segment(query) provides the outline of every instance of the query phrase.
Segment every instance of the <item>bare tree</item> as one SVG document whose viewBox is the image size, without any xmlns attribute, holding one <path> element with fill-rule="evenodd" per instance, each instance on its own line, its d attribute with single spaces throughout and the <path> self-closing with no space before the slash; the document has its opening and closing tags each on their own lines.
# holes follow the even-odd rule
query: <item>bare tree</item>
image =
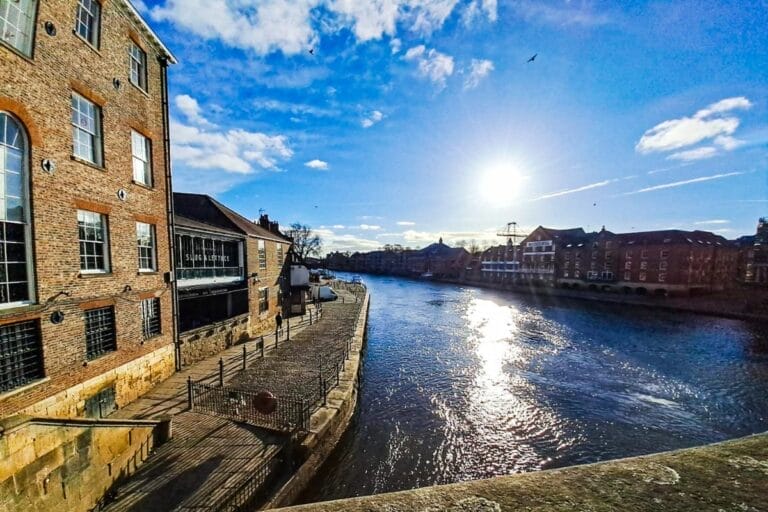
<svg viewBox="0 0 768 512">
<path fill-rule="evenodd" d="M 473 239 L 471 240 L 470 240 L 468 245 L 466 248 L 470 254 L 474 255 L 482 251 L 483 249 L 477 240 Z"/>
<path fill-rule="evenodd" d="M 309 226 L 297 222 L 290 225 L 290 229 L 285 234 L 293 240 L 293 250 L 302 259 L 313 256 L 319 256 L 322 246 L 322 241 L 319 235 L 313 232 Z"/>
</svg>

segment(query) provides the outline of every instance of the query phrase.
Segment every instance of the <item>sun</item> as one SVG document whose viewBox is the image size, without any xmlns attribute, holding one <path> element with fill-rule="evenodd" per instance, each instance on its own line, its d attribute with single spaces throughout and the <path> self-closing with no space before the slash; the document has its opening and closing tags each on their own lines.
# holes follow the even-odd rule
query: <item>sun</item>
<svg viewBox="0 0 768 512">
<path fill-rule="evenodd" d="M 524 178 L 517 167 L 511 163 L 494 164 L 480 173 L 478 181 L 478 187 L 481 198 L 494 206 L 503 206 L 509 203 L 513 198 L 518 196 L 524 181 Z"/>
</svg>

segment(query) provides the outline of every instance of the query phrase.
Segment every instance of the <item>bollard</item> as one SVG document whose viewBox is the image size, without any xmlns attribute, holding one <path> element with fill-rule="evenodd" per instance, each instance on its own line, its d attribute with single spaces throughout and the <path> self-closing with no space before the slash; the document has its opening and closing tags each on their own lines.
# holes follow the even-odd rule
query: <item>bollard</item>
<svg viewBox="0 0 768 512">
<path fill-rule="evenodd" d="M 187 391 L 188 405 L 188 409 L 191 411 L 193 408 L 193 392 L 192 381 L 191 376 L 188 376 L 187 383 Z"/>
<path fill-rule="evenodd" d="M 219 386 L 223 388 L 224 382 L 224 363 L 223 358 L 220 358 L 219 365 Z"/>
<path fill-rule="evenodd" d="M 287 319 L 286 322 L 286 340 L 289 341 L 290 341 L 290 319 Z"/>
<path fill-rule="evenodd" d="M 261 336 L 261 357 L 263 358 L 265 354 L 264 355 L 265 350 L 264 343 L 264 338 L 265 337 Z"/>
<path fill-rule="evenodd" d="M 309 310 L 309 325 L 312 325 L 312 312 L 313 311 Z"/>
<path fill-rule="evenodd" d="M 277 349 L 278 347 L 279 335 L 277 327 L 275 330 L 275 348 Z"/>
<path fill-rule="evenodd" d="M 327 406 L 327 384 L 325 380 L 323 379 L 322 372 L 321 372 L 320 376 L 322 393 L 323 399 L 323 406 Z"/>
<path fill-rule="evenodd" d="M 242 353 L 243 351 L 242 369 L 245 370 L 246 370 L 247 362 L 247 357 L 246 346 L 244 343 L 242 349 L 243 347 Z"/>
</svg>

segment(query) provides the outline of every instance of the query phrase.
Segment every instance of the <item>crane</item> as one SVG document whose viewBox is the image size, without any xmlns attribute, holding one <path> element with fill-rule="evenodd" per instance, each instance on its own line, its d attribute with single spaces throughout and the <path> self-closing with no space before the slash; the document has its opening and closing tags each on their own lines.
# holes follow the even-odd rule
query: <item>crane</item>
<svg viewBox="0 0 768 512">
<path fill-rule="evenodd" d="M 512 257 L 512 262 L 514 267 L 518 266 L 516 250 L 515 250 L 517 239 L 524 239 L 527 235 L 518 232 L 518 223 L 513 221 L 506 224 L 505 228 L 503 228 L 496 234 L 498 236 L 507 238 L 507 248 L 505 258 L 508 261 L 509 252 L 511 251 Z"/>
</svg>

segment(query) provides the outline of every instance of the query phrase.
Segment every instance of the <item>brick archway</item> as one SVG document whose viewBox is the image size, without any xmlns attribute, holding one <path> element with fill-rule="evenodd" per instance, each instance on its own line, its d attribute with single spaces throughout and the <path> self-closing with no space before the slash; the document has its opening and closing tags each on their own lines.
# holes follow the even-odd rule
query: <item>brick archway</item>
<svg viewBox="0 0 768 512">
<path fill-rule="evenodd" d="M 12 99 L 0 96 L 0 111 L 5 111 L 11 114 L 21 122 L 28 135 L 30 145 L 38 148 L 42 146 L 42 140 L 36 125 L 32 119 L 24 105 Z"/>
</svg>

